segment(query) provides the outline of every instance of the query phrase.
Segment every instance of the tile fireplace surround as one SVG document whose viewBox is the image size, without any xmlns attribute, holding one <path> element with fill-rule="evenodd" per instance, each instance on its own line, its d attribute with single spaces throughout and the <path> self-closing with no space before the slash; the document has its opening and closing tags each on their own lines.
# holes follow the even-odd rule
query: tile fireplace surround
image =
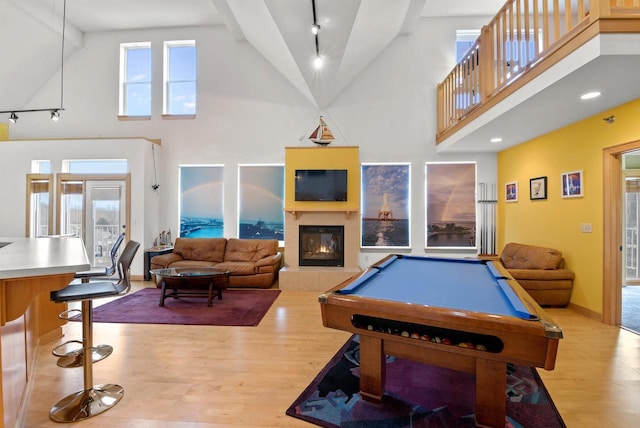
<svg viewBox="0 0 640 428">
<path fill-rule="evenodd" d="M 279 288 L 283 290 L 326 291 L 347 279 L 361 272 L 358 262 L 360 249 L 359 240 L 359 212 L 331 211 L 303 211 L 294 213 L 290 212 L 285 212 L 285 266 L 279 271 Z M 344 267 L 304 266 L 299 266 L 298 254 L 299 250 L 299 225 L 344 225 Z"/>
</svg>

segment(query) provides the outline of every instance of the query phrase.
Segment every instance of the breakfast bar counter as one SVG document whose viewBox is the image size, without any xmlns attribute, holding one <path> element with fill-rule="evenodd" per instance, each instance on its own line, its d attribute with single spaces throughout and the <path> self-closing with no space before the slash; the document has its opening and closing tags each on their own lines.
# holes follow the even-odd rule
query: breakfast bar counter
<svg viewBox="0 0 640 428">
<path fill-rule="evenodd" d="M 20 410 L 26 399 L 27 384 L 31 380 L 36 351 L 40 342 L 49 341 L 62 335 L 61 327 L 65 323 L 57 317 L 65 308 L 61 305 L 52 303 L 49 299 L 49 292 L 63 288 L 72 281 L 76 272 L 88 270 L 89 264 L 84 245 L 80 238 L 26 238 L 0 237 L 0 362 L 1 366 L 0 383 L 0 428 L 19 426 Z"/>
</svg>

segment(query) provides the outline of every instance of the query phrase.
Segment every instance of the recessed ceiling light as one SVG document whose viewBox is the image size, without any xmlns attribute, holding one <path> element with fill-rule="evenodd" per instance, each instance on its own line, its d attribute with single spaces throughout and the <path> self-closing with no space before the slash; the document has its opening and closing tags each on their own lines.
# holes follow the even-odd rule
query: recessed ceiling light
<svg viewBox="0 0 640 428">
<path fill-rule="evenodd" d="M 594 92 L 589 92 L 582 95 L 580 97 L 581 100 L 587 100 L 599 97 L 601 94 L 601 92 L 597 91 L 592 91 Z"/>
<path fill-rule="evenodd" d="M 494 138 L 491 138 L 490 141 L 492 143 L 497 143 L 502 142 L 502 138 L 498 137 Z"/>
</svg>

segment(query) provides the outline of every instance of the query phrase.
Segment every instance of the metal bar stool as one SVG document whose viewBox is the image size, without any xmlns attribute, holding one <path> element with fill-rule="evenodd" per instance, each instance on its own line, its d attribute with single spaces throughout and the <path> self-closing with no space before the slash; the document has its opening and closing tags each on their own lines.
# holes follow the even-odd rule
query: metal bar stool
<svg viewBox="0 0 640 428">
<path fill-rule="evenodd" d="M 83 346 L 63 353 L 71 344 L 82 345 L 84 342 L 77 340 L 69 340 L 57 346 L 52 349 L 52 355 L 59 357 L 56 365 L 66 368 L 73 368 L 83 366 L 84 354 Z M 78 272 L 74 275 L 74 279 L 81 279 L 81 283 L 89 283 L 91 278 L 104 277 L 110 277 L 116 272 L 116 268 L 119 249 L 125 237 L 125 233 L 121 233 L 114 243 L 110 252 L 111 265 L 100 269 Z M 94 363 L 100 361 L 113 353 L 113 347 L 105 344 L 101 344 L 92 347 L 92 359 Z M 73 317 L 82 314 L 83 310 L 79 309 L 73 309 L 62 312 L 58 317 L 68 321 Z"/>
<path fill-rule="evenodd" d="M 115 283 L 110 281 L 82 283 L 72 283 L 62 289 L 50 293 L 50 300 L 59 303 L 77 301 L 82 301 L 82 319 L 83 353 L 92 352 L 93 344 L 93 319 L 92 300 L 100 298 L 111 297 L 126 294 L 130 289 L 130 266 L 140 244 L 134 241 L 129 241 L 118 260 L 117 267 L 120 279 Z M 71 394 L 61 400 L 50 409 L 50 418 L 57 422 L 73 422 L 83 420 L 97 415 L 111 408 L 121 400 L 124 390 L 120 385 L 108 384 L 93 385 L 93 359 L 83 358 L 84 389 Z"/>
</svg>

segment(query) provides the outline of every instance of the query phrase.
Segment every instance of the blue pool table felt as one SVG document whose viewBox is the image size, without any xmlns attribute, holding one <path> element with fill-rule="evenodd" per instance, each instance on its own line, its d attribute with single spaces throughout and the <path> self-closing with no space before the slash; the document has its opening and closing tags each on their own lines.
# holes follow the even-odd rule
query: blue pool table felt
<svg viewBox="0 0 640 428">
<path fill-rule="evenodd" d="M 464 259 L 452 259 L 412 256 L 393 256 L 384 263 L 370 270 L 337 292 L 341 294 L 350 294 L 367 298 L 379 299 L 412 304 L 516 317 L 524 319 L 537 319 L 537 316 L 529 311 L 493 264 L 482 260 Z"/>
</svg>

